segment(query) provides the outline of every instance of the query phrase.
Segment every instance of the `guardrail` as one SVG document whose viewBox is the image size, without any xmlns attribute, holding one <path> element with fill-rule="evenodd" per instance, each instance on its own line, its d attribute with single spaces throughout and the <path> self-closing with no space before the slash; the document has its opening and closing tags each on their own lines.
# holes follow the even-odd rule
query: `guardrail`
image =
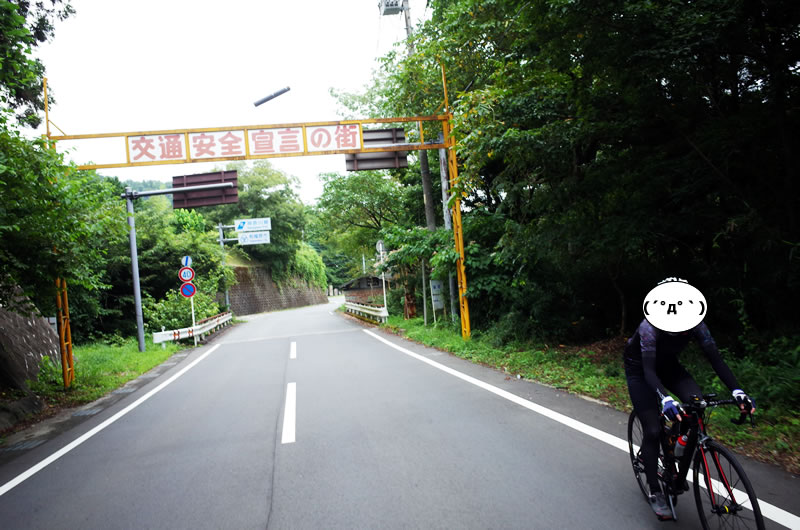
<svg viewBox="0 0 800 530">
<path fill-rule="evenodd" d="M 345 306 L 347 312 L 360 316 L 376 319 L 381 322 L 386 322 L 388 318 L 388 312 L 386 307 L 380 307 L 370 306 L 346 301 Z"/>
<path fill-rule="evenodd" d="M 153 341 L 155 344 L 170 341 L 178 341 L 182 339 L 196 337 L 200 339 L 226 325 L 232 320 L 232 312 L 227 312 L 201 320 L 195 326 L 173 330 L 169 330 L 153 333 Z"/>
</svg>

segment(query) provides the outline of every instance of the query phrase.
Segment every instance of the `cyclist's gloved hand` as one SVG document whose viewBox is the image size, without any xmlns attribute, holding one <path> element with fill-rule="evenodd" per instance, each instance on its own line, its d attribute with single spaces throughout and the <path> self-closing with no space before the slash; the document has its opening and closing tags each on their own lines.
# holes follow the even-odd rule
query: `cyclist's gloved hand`
<svg viewBox="0 0 800 530">
<path fill-rule="evenodd" d="M 744 412 L 753 412 L 756 408 L 755 400 L 749 397 L 742 389 L 737 389 L 732 392 L 732 394 L 737 403 Z"/>
<path fill-rule="evenodd" d="M 679 403 L 670 396 L 667 396 L 662 399 L 662 413 L 671 421 L 675 421 L 677 418 L 680 422 L 680 416 L 683 411 Z"/>
</svg>

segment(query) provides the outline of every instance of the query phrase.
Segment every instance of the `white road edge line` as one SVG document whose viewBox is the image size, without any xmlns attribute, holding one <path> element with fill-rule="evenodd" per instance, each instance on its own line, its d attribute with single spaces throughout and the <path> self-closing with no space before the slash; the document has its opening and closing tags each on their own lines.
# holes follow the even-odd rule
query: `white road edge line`
<svg viewBox="0 0 800 530">
<path fill-rule="evenodd" d="M 0 487 L 0 496 L 1 496 L 85 442 L 136 408 L 183 375 L 216 350 L 220 345 L 214 346 L 195 360 L 155 388 L 122 410 L 78 438 Z"/>
<path fill-rule="evenodd" d="M 281 444 L 295 443 L 296 406 L 296 382 L 287 383 L 287 388 L 284 413 L 284 417 Z"/>
<path fill-rule="evenodd" d="M 296 350 L 296 342 L 292 341 L 290 347 L 290 359 L 296 359 L 297 355 Z"/>
<path fill-rule="evenodd" d="M 621 439 L 555 411 L 546 408 L 521 397 L 453 369 L 399 346 L 371 331 L 365 329 L 364 332 L 376 339 L 401 352 L 429 365 L 530 410 L 626 452 L 629 451 L 627 440 Z M 762 500 L 758 499 L 763 517 L 770 519 L 789 528 L 800 529 L 800 517 Z M 746 495 L 746 493 L 734 490 L 737 495 Z"/>
</svg>

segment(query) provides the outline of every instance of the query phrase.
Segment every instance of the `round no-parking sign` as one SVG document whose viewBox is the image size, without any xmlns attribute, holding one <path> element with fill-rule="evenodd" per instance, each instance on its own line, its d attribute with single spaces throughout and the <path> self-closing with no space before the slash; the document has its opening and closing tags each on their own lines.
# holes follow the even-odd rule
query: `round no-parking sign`
<svg viewBox="0 0 800 530">
<path fill-rule="evenodd" d="M 187 298 L 190 298 L 194 296 L 196 292 L 196 288 L 194 284 L 190 282 L 188 282 L 181 285 L 180 290 L 180 294 Z"/>
</svg>

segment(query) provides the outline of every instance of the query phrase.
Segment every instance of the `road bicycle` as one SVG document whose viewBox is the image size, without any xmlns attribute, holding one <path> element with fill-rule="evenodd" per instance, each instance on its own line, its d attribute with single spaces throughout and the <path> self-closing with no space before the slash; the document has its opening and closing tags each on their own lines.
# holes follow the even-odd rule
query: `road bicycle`
<svg viewBox="0 0 800 530">
<path fill-rule="evenodd" d="M 710 437 L 706 430 L 708 421 L 714 408 L 723 405 L 738 405 L 734 399 L 714 400 L 716 394 L 707 394 L 701 398 L 693 396 L 690 403 L 683 404 L 682 421 L 673 421 L 670 426 L 662 414 L 658 462 L 658 477 L 672 513 L 672 520 L 678 520 L 675 508 L 679 496 L 689 489 L 686 479 L 691 465 L 694 496 L 703 529 L 718 528 L 745 528 L 764 529 L 764 523 L 755 492 L 742 467 L 731 451 Z M 641 421 L 633 410 L 629 418 L 627 434 L 631 461 L 635 477 L 647 500 L 649 493 L 640 448 L 643 437 Z M 739 418 L 730 420 L 740 426 L 748 417 L 753 425 L 752 413 L 742 412 Z M 676 442 L 680 447 L 676 453 Z"/>
</svg>

